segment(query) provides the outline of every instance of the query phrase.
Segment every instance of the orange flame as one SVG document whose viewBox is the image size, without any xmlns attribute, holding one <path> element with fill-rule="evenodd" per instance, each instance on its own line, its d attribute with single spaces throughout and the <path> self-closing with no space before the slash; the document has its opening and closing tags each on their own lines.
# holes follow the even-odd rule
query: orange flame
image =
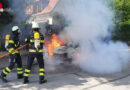
<svg viewBox="0 0 130 90">
<path fill-rule="evenodd" d="M 46 44 L 45 45 L 48 52 L 50 56 L 54 55 L 53 50 L 61 46 L 62 44 L 63 46 L 63 42 L 60 40 L 59 39 L 57 35 L 55 34 L 53 34 L 51 40 L 51 42 L 49 42 L 45 41 Z"/>
</svg>

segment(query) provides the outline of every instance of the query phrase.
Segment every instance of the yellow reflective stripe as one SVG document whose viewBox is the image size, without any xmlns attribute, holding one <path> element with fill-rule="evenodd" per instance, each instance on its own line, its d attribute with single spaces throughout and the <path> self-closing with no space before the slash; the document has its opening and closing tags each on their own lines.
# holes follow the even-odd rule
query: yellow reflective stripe
<svg viewBox="0 0 130 90">
<path fill-rule="evenodd" d="M 8 72 L 11 72 L 11 68 L 10 70 L 7 66 L 6 69 Z"/>
<path fill-rule="evenodd" d="M 7 51 L 11 52 L 15 49 L 13 48 L 11 48 Z M 16 51 L 11 54 L 19 53 L 19 51 Z"/>
<path fill-rule="evenodd" d="M 37 51 L 33 49 L 29 49 L 29 52 L 35 52 Z"/>
<path fill-rule="evenodd" d="M 42 48 L 41 50 L 37 51 L 39 52 L 43 52 Z"/>
<path fill-rule="evenodd" d="M 44 43 L 44 40 L 40 40 L 40 43 Z M 30 42 L 34 42 L 34 40 L 32 39 L 30 39 Z"/>
<path fill-rule="evenodd" d="M 21 68 L 17 68 L 17 70 L 24 70 Z"/>
<path fill-rule="evenodd" d="M 29 52 L 37 52 L 35 49 L 29 49 Z M 43 49 L 40 49 L 38 52 L 43 52 Z"/>
<path fill-rule="evenodd" d="M 15 44 L 15 47 L 17 47 L 17 44 Z"/>
<path fill-rule="evenodd" d="M 16 51 L 11 54 L 19 53 L 19 51 Z"/>
<path fill-rule="evenodd" d="M 30 70 L 26 69 L 25 68 L 25 72 L 31 73 L 30 72 Z"/>
<path fill-rule="evenodd" d="M 21 74 L 23 73 L 23 71 L 19 71 L 16 73 Z"/>
<path fill-rule="evenodd" d="M 44 40 L 40 40 L 40 43 L 44 43 Z"/>
<path fill-rule="evenodd" d="M 19 53 L 19 51 L 15 51 L 15 53 Z"/>
<path fill-rule="evenodd" d="M 40 68 L 40 71 L 44 71 L 46 70 L 42 68 L 41 70 Z"/>
<path fill-rule="evenodd" d="M 14 48 L 10 48 L 9 51 L 10 52 L 14 50 Z"/>
<path fill-rule="evenodd" d="M 28 77 L 30 75 L 25 73 L 24 72 L 24 76 Z"/>
<path fill-rule="evenodd" d="M 4 69 L 3 72 L 5 75 L 9 75 L 8 74 Z"/>
<path fill-rule="evenodd" d="M 30 42 L 34 42 L 34 40 L 30 39 Z"/>
<path fill-rule="evenodd" d="M 13 44 L 15 42 L 12 40 L 8 40 L 10 41 L 8 42 Z"/>
<path fill-rule="evenodd" d="M 28 40 L 26 37 L 25 42 Z"/>
<path fill-rule="evenodd" d="M 44 76 L 44 73 L 41 73 L 38 75 L 43 76 Z"/>
<path fill-rule="evenodd" d="M 15 52 L 11 53 L 14 54 L 15 54 Z"/>
</svg>

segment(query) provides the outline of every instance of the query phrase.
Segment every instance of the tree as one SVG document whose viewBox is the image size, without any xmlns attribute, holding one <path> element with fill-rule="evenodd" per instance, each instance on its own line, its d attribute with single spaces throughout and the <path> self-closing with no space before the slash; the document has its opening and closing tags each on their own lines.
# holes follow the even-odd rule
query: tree
<svg viewBox="0 0 130 90">
<path fill-rule="evenodd" d="M 112 8 L 115 14 L 114 20 L 115 22 L 115 27 L 116 25 L 115 30 L 113 33 L 113 39 L 116 40 L 120 40 L 125 42 L 129 42 L 130 40 L 130 0 L 112 0 L 112 4 L 113 2 L 112 7 L 114 8 Z"/>
<path fill-rule="evenodd" d="M 130 0 L 112 0 L 112 3 L 114 3 L 114 8 L 115 16 L 115 20 L 118 22 L 116 23 L 125 24 L 130 24 Z M 119 19 L 120 19 L 120 20 L 119 21 Z"/>
</svg>

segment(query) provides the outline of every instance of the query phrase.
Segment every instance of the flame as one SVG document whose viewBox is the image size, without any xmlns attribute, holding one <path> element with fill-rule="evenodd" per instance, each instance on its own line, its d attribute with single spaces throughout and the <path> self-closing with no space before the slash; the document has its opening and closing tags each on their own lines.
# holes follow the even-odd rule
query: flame
<svg viewBox="0 0 130 90">
<path fill-rule="evenodd" d="M 53 34 L 51 38 L 51 41 L 49 42 L 45 41 L 45 45 L 48 52 L 50 56 L 54 55 L 53 50 L 61 46 L 62 44 L 63 46 L 63 41 L 59 40 L 58 36 L 55 34 Z"/>
</svg>

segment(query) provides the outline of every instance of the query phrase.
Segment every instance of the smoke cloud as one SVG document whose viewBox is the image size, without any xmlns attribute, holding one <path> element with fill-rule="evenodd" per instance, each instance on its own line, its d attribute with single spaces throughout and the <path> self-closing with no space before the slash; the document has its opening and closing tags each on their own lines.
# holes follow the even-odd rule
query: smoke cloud
<svg viewBox="0 0 130 90">
<path fill-rule="evenodd" d="M 119 42 L 113 42 L 111 39 L 111 34 L 113 21 L 112 20 L 114 14 L 113 13 L 108 7 L 107 3 L 103 3 L 102 0 L 59 0 L 59 2 L 55 8 L 54 12 L 58 12 L 64 15 L 68 21 L 72 22 L 69 26 L 70 27 L 65 28 L 67 32 L 67 37 L 72 40 L 78 42 L 80 45 L 80 56 L 79 58 L 75 57 L 73 57 L 73 64 L 80 66 L 81 69 L 88 72 L 102 74 L 107 74 L 117 72 L 119 72 L 126 67 L 130 59 L 129 58 L 129 53 L 121 50 L 124 49 L 128 49 L 128 47 L 125 43 Z M 27 7 L 28 5 L 29 4 L 36 5 L 32 0 L 11 0 L 10 3 L 11 3 L 11 7 L 15 13 L 15 19 L 13 23 L 11 25 L 16 23 L 19 24 L 22 22 L 26 21 L 30 16 L 25 14 L 25 2 Z M 50 70 L 51 71 L 56 69 L 56 67 L 55 66 L 61 64 L 59 63 L 63 63 L 59 60 L 50 60 L 45 62 L 50 65 L 49 71 Z M 44 7 L 49 3 L 47 2 L 45 3 Z M 33 15 L 35 13 L 36 13 L 34 9 Z M 24 30 L 21 31 L 25 34 Z M 110 0 L 106 0 L 104 1 L 108 1 Z"/>
<path fill-rule="evenodd" d="M 55 9 L 56 12 L 59 12 L 63 14 L 67 19 L 71 21 L 71 25 L 70 26 L 66 28 L 68 37 L 74 41 L 78 42 L 80 45 L 81 50 L 80 53 L 80 58 L 75 58 L 74 56 L 74 64 L 79 65 L 82 70 L 93 73 L 102 74 L 108 74 L 122 71 L 127 65 L 129 61 L 129 53 L 124 51 L 120 51 L 123 49 L 128 49 L 128 47 L 125 43 L 119 42 L 115 42 L 111 40 L 111 34 L 113 21 L 112 20 L 114 13 L 109 9 L 107 4 L 102 2 L 102 0 L 60 0 L 60 1 Z"/>
</svg>

